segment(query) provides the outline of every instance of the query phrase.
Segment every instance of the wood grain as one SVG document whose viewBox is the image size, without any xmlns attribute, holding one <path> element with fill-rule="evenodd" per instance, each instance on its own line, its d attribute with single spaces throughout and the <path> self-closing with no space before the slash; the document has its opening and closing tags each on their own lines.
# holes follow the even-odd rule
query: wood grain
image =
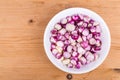
<svg viewBox="0 0 120 80">
<path fill-rule="evenodd" d="M 120 15 L 120 0 L 68 0 L 63 0 L 65 1 L 59 0 L 0 0 L 0 80 L 54 80 L 66 80 L 66 77 L 67 73 L 61 71 L 54 67 L 48 59 L 44 51 L 43 42 L 43 36 L 46 26 L 49 21 L 55 14 L 64 9 L 72 7 L 84 7 L 92 10 L 98 13 L 106 22 L 107 23 L 111 33 L 112 42 L 111 43 L 111 49 L 107 58 L 101 66 L 95 70 L 89 73 L 80 75 L 73 75 L 73 80 L 120 80 L 120 75 L 119 70 L 112 70 L 115 69 L 119 69 L 120 67 L 120 37 Z"/>
</svg>

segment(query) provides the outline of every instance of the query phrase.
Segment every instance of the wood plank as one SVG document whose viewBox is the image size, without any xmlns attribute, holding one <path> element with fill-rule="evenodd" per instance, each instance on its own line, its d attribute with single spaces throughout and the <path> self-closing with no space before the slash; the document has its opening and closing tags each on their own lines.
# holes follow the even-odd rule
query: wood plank
<svg viewBox="0 0 120 80">
<path fill-rule="evenodd" d="M 63 0 L 65 1 L 57 0 L 27 0 L 11 0 L 13 1 L 7 0 L 0 0 L 0 80 L 54 80 L 52 79 L 59 80 L 66 80 L 66 77 L 67 73 L 61 71 L 53 66 L 51 62 L 48 59 L 45 53 L 43 45 L 43 37 L 46 26 L 49 21 L 55 14 L 64 9 L 71 7 L 84 7 L 92 10 L 98 13 L 106 22 L 110 30 L 111 34 L 112 41 L 111 44 L 111 49 L 108 56 L 104 62 L 100 67 L 93 71 L 89 73 L 80 75 L 73 75 L 73 79 L 76 80 L 106 80 L 120 80 L 119 73 L 120 72 L 112 69 L 118 69 L 120 68 L 120 64 L 119 60 L 120 56 L 120 41 L 119 43 L 120 37 L 120 23 L 120 0 L 105 0 L 107 1 L 101 0 L 84 0 L 80 1 L 76 0 Z"/>
</svg>

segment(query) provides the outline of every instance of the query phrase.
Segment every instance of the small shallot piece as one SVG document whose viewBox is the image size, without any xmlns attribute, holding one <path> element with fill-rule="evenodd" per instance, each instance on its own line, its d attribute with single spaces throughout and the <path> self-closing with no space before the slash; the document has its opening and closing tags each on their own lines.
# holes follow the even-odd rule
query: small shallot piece
<svg viewBox="0 0 120 80">
<path fill-rule="evenodd" d="M 88 29 L 84 29 L 82 33 L 84 36 L 90 35 L 89 34 L 89 30 Z"/>
<path fill-rule="evenodd" d="M 63 56 L 62 55 L 58 53 L 54 56 L 58 59 L 59 59 Z"/>
<path fill-rule="evenodd" d="M 60 24 L 56 24 L 55 27 L 58 31 L 59 30 L 62 28 Z"/>
<path fill-rule="evenodd" d="M 96 44 L 96 40 L 93 38 L 92 37 L 89 41 L 90 44 L 92 45 Z"/>
<path fill-rule="evenodd" d="M 88 36 L 87 34 L 87 38 L 88 40 L 94 36 L 91 34 L 89 34 Z"/>
<path fill-rule="evenodd" d="M 94 60 L 97 60 L 99 56 L 98 54 L 94 54 Z"/>
<path fill-rule="evenodd" d="M 79 55 L 77 52 L 73 52 L 72 55 L 73 56 L 75 57 Z"/>
<path fill-rule="evenodd" d="M 88 46 L 88 41 L 83 41 L 82 43 L 81 41 L 81 45 L 83 48 L 87 48 Z"/>
<path fill-rule="evenodd" d="M 68 52 L 72 52 L 72 49 L 73 47 L 69 45 L 67 48 L 67 50 Z"/>
<path fill-rule="evenodd" d="M 82 47 L 78 47 L 78 53 L 81 54 L 85 54 L 85 51 Z"/>
<path fill-rule="evenodd" d="M 65 18 L 61 20 L 61 24 L 66 24 L 67 23 L 67 19 Z"/>
<path fill-rule="evenodd" d="M 91 53 L 89 53 L 86 57 L 87 60 L 89 61 L 93 61 L 94 59 L 94 55 Z"/>
<path fill-rule="evenodd" d="M 56 43 L 56 41 L 52 36 L 50 39 L 50 42 L 55 43 Z"/>
<path fill-rule="evenodd" d="M 64 43 L 62 41 L 58 41 L 56 42 L 57 46 L 62 47 L 64 46 Z"/>
<path fill-rule="evenodd" d="M 85 57 L 81 57 L 80 60 L 81 64 L 84 65 L 85 65 L 87 61 Z"/>
<path fill-rule="evenodd" d="M 76 65 L 77 63 L 74 59 L 70 61 L 73 65 Z"/>
<path fill-rule="evenodd" d="M 65 59 L 61 62 L 64 64 L 65 64 L 65 65 L 70 63 L 70 59 Z"/>
<path fill-rule="evenodd" d="M 76 32 L 78 31 L 72 31 L 71 36 L 72 39 L 77 40 L 79 37 L 78 33 Z"/>
<path fill-rule="evenodd" d="M 70 63 L 66 66 L 69 68 L 73 68 L 73 64 L 71 63 Z"/>
<path fill-rule="evenodd" d="M 82 26 L 83 25 L 83 21 L 79 21 L 81 22 L 77 23 L 78 26 Z"/>
<path fill-rule="evenodd" d="M 66 32 L 66 28 L 65 30 L 64 28 L 60 30 L 59 33 L 61 33 L 63 36 Z"/>
<path fill-rule="evenodd" d="M 53 56 L 54 54 L 55 56 L 58 52 L 58 50 L 56 49 L 52 49 Z"/>
<path fill-rule="evenodd" d="M 67 24 L 66 25 L 66 30 L 69 31 L 74 31 L 75 29 L 75 25 L 69 23 Z"/>
<path fill-rule="evenodd" d="M 81 62 L 79 62 L 74 66 L 78 69 L 80 69 L 81 65 L 82 65 Z"/>
<path fill-rule="evenodd" d="M 77 42 L 82 42 L 82 39 L 80 35 L 79 38 L 78 37 Z"/>
<path fill-rule="evenodd" d="M 71 56 L 72 55 L 68 52 L 64 52 L 63 55 L 65 58 L 70 58 Z"/>
<path fill-rule="evenodd" d="M 72 19 L 76 21 L 77 19 L 78 21 L 79 17 L 78 15 L 74 15 L 73 14 Z"/>
</svg>

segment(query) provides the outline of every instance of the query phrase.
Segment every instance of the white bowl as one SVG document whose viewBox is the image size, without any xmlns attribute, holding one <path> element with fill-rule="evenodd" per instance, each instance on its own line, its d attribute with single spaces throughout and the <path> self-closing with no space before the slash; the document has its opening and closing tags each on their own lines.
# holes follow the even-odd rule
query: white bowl
<svg viewBox="0 0 120 80">
<path fill-rule="evenodd" d="M 99 15 L 92 11 L 84 8 L 68 8 L 70 9 L 66 9 L 60 12 L 53 17 L 48 24 L 45 31 L 44 36 L 44 45 L 45 51 L 49 59 L 56 67 L 65 72 L 76 74 L 79 74 L 89 72 L 93 70 L 99 66 L 104 61 L 108 54 L 110 48 L 111 40 L 110 33 L 108 28 L 105 22 L 104 21 Z M 68 68 L 65 66 L 58 60 L 53 56 L 50 50 L 50 42 L 49 40 L 50 36 L 50 32 L 53 28 L 55 24 L 56 23 L 60 21 L 61 19 L 67 17 L 65 16 L 70 16 L 74 14 L 76 14 L 79 13 L 85 14 L 89 16 L 93 19 L 99 22 L 102 28 L 101 39 L 102 37 L 102 48 L 100 52 L 99 51 L 100 56 L 96 61 L 92 62 L 91 63 L 84 66 L 79 69 L 74 69 Z"/>
</svg>

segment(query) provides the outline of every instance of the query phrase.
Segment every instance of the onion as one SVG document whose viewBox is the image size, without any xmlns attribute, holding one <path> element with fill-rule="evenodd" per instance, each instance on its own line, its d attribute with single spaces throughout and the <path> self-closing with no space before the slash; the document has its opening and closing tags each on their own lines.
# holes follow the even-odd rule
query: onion
<svg viewBox="0 0 120 80">
<path fill-rule="evenodd" d="M 82 47 L 78 47 L 78 53 L 81 54 L 85 54 L 85 51 Z"/>
<path fill-rule="evenodd" d="M 74 43 L 76 41 L 70 37 L 69 38 L 70 43 Z"/>
<path fill-rule="evenodd" d="M 76 45 L 77 49 L 79 47 L 81 47 L 80 43 L 77 43 Z"/>
<path fill-rule="evenodd" d="M 66 40 L 65 36 L 62 36 L 60 40 L 62 41 L 66 41 Z"/>
<path fill-rule="evenodd" d="M 68 52 L 72 52 L 72 49 L 73 47 L 69 45 L 67 48 L 67 50 Z"/>
<path fill-rule="evenodd" d="M 62 54 L 58 53 L 54 56 L 58 59 L 60 59 L 62 56 Z"/>
<path fill-rule="evenodd" d="M 56 24 L 54 27 L 58 30 L 60 30 L 62 28 L 60 24 Z"/>
<path fill-rule="evenodd" d="M 79 60 L 77 56 L 75 57 L 74 58 L 73 56 L 69 59 L 77 61 Z"/>
<path fill-rule="evenodd" d="M 83 14 L 78 14 L 78 16 L 79 16 L 82 21 L 83 19 Z"/>
<path fill-rule="evenodd" d="M 80 69 L 81 65 L 82 65 L 81 62 L 79 62 L 74 66 L 78 69 Z"/>
<path fill-rule="evenodd" d="M 89 34 L 89 30 L 88 29 L 84 29 L 82 33 L 84 36 L 90 35 Z"/>
<path fill-rule="evenodd" d="M 88 27 L 86 26 L 88 25 L 85 21 L 82 26 L 84 27 Z"/>
<path fill-rule="evenodd" d="M 94 60 L 97 60 L 99 56 L 98 54 L 94 54 Z"/>
<path fill-rule="evenodd" d="M 78 63 L 74 60 L 69 61 L 74 65 L 76 65 Z"/>
<path fill-rule="evenodd" d="M 81 64 L 84 65 L 86 64 L 87 60 L 83 57 L 81 57 L 80 60 Z"/>
<path fill-rule="evenodd" d="M 75 40 L 77 40 L 79 37 L 78 33 L 76 32 L 78 31 L 72 31 L 71 34 L 71 38 Z"/>
<path fill-rule="evenodd" d="M 94 55 L 91 53 L 89 53 L 86 57 L 87 60 L 89 61 L 93 61 L 94 59 Z"/>
<path fill-rule="evenodd" d="M 74 25 L 75 23 L 72 19 L 69 23 Z"/>
<path fill-rule="evenodd" d="M 69 39 L 70 34 L 67 32 L 63 35 L 67 38 L 65 39 Z"/>
<path fill-rule="evenodd" d="M 102 32 L 101 27 L 99 23 L 88 16 L 83 14 L 74 14 L 76 15 L 68 16 L 65 18 L 61 18 L 60 22 L 57 22 L 54 27 L 51 31 L 50 42 L 51 43 L 50 48 L 51 46 L 50 50 L 54 57 L 58 59 L 58 61 L 60 61 L 66 66 L 69 68 L 73 68 L 80 69 L 82 65 L 83 66 L 86 65 L 98 59 L 99 58 L 99 54 L 98 54 L 101 49 L 102 42 L 101 38 L 101 34 Z"/>
<path fill-rule="evenodd" d="M 91 48 L 91 46 L 89 45 L 84 49 L 86 50 L 90 50 Z"/>
<path fill-rule="evenodd" d="M 96 46 L 101 46 L 101 40 L 97 39 L 96 42 Z"/>
<path fill-rule="evenodd" d="M 90 49 L 92 50 L 90 51 L 95 53 L 101 50 L 101 47 L 95 46 L 94 46 Z"/>
<path fill-rule="evenodd" d="M 90 17 L 85 15 L 84 16 L 84 20 L 85 22 L 89 22 L 90 21 Z"/>
<path fill-rule="evenodd" d="M 56 49 L 52 49 L 53 56 L 54 54 L 55 56 L 58 52 L 58 50 Z"/>
<path fill-rule="evenodd" d="M 92 45 L 96 44 L 96 40 L 93 38 L 92 37 L 89 41 L 90 44 Z"/>
<path fill-rule="evenodd" d="M 72 19 L 76 21 L 77 19 L 78 21 L 79 17 L 78 15 L 74 15 L 73 14 Z"/>
<path fill-rule="evenodd" d="M 63 61 L 64 59 L 63 55 L 60 59 L 57 60 L 59 61 Z"/>
<path fill-rule="evenodd" d="M 70 63 L 66 66 L 69 68 L 73 68 L 73 64 Z"/>
<path fill-rule="evenodd" d="M 52 37 L 56 40 L 56 41 L 61 39 L 62 37 L 63 36 L 59 33 L 58 33 Z"/>
<path fill-rule="evenodd" d="M 61 24 L 66 24 L 67 23 L 67 19 L 65 18 L 61 20 Z"/>
<path fill-rule="evenodd" d="M 66 33 L 66 29 L 62 28 L 59 32 L 60 34 L 64 35 Z"/>
<path fill-rule="evenodd" d="M 93 32 L 97 31 L 96 30 L 96 29 L 93 25 L 91 28 L 90 26 L 90 31 Z"/>
<path fill-rule="evenodd" d="M 87 34 L 87 38 L 88 40 L 94 36 L 91 34 L 89 34 L 88 36 Z"/>
<path fill-rule="evenodd" d="M 63 52 L 67 51 L 68 44 L 64 44 L 63 48 L 62 46 Z"/>
<path fill-rule="evenodd" d="M 71 56 L 72 55 L 68 52 L 64 52 L 63 55 L 65 58 L 70 58 Z"/>
<path fill-rule="evenodd" d="M 64 64 L 65 64 L 65 65 L 70 63 L 70 59 L 65 59 L 61 62 Z"/>
<path fill-rule="evenodd" d="M 51 29 L 51 34 L 54 35 L 52 34 L 57 34 L 57 29 L 53 29 L 52 31 Z"/>
<path fill-rule="evenodd" d="M 100 39 L 101 34 L 97 32 L 94 32 L 93 35 L 95 39 Z"/>
<path fill-rule="evenodd" d="M 77 52 L 73 52 L 72 55 L 74 57 L 78 56 L 79 54 Z"/>
<path fill-rule="evenodd" d="M 78 37 L 77 42 L 82 42 L 82 39 L 80 35 L 79 38 Z"/>
<path fill-rule="evenodd" d="M 92 53 L 89 51 L 87 51 L 84 56 L 86 57 L 90 54 Z"/>
<path fill-rule="evenodd" d="M 92 19 L 90 19 L 89 23 L 93 24 L 95 21 Z"/>
<path fill-rule="evenodd" d="M 75 45 L 73 48 L 73 51 L 77 51 L 77 47 Z"/>
<path fill-rule="evenodd" d="M 56 48 L 56 44 L 55 43 L 51 43 L 51 48 L 53 48 L 51 49 Z"/>
<path fill-rule="evenodd" d="M 56 46 L 56 50 L 57 49 L 59 53 L 62 53 L 63 50 L 62 47 Z"/>
<path fill-rule="evenodd" d="M 78 57 L 79 60 L 82 56 L 82 54 L 79 54 Z"/>
<path fill-rule="evenodd" d="M 88 27 L 91 27 L 94 26 L 90 23 L 89 22 Z"/>
<path fill-rule="evenodd" d="M 83 41 L 86 41 L 87 39 L 87 37 L 86 36 L 82 36 Z"/>
<path fill-rule="evenodd" d="M 65 40 L 64 43 L 64 44 L 68 44 L 66 45 L 70 44 L 70 41 L 69 40 Z"/>
<path fill-rule="evenodd" d="M 67 24 L 66 25 L 66 30 L 69 31 L 74 31 L 75 29 L 75 25 L 69 23 Z"/>
<path fill-rule="evenodd" d="M 81 41 L 81 45 L 83 48 L 87 48 L 88 46 L 88 41 L 83 41 L 82 43 Z"/>
<path fill-rule="evenodd" d="M 62 47 L 64 46 L 64 43 L 62 41 L 58 41 L 56 42 L 57 46 Z"/>
<path fill-rule="evenodd" d="M 67 16 L 66 18 L 69 23 L 72 19 L 71 16 Z"/>
<path fill-rule="evenodd" d="M 84 27 L 81 27 L 77 30 L 81 33 L 85 28 Z"/>
<path fill-rule="evenodd" d="M 56 43 L 56 38 L 55 40 L 52 36 L 50 39 L 50 42 L 55 43 Z"/>
<path fill-rule="evenodd" d="M 83 25 L 83 21 L 79 21 L 81 22 L 77 23 L 78 26 L 82 26 Z"/>
<path fill-rule="evenodd" d="M 93 25 L 94 26 L 98 26 L 100 24 L 98 22 L 94 22 Z"/>
<path fill-rule="evenodd" d="M 101 32 L 102 31 L 100 26 L 96 26 L 96 32 Z"/>
</svg>

